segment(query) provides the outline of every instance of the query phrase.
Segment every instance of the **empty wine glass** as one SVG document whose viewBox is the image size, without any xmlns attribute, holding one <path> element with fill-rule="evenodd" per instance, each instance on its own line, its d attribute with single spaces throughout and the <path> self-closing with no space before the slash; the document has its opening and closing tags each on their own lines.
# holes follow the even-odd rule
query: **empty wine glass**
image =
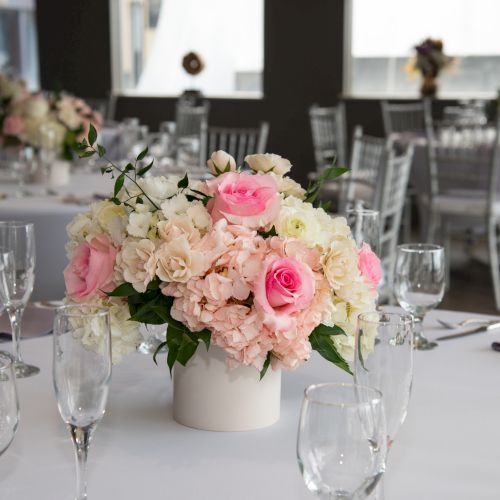
<svg viewBox="0 0 500 500">
<path fill-rule="evenodd" d="M 373 252 L 379 255 L 380 253 L 380 239 L 381 235 L 379 215 L 379 211 L 364 208 L 361 206 L 356 206 L 353 208 L 348 208 L 346 211 L 346 218 L 354 239 L 358 247 L 361 247 L 365 242 L 369 245 Z"/>
<path fill-rule="evenodd" d="M 15 374 L 17 378 L 29 377 L 39 373 L 39 368 L 24 363 L 20 351 L 20 340 L 23 314 L 32 292 L 34 283 L 35 253 L 34 227 L 33 223 L 17 222 L 0 222 L 0 256 L 3 260 L 2 264 L 5 274 L 5 279 L 0 281 L 2 291 L 0 295 L 5 298 L 5 308 L 9 316 L 11 325 Z"/>
<path fill-rule="evenodd" d="M 425 315 L 428 311 L 437 307 L 442 300 L 445 289 L 445 258 L 443 246 L 431 244 L 422 244 L 407 244 L 398 246 L 395 271 L 394 290 L 397 301 L 404 310 L 413 314 L 415 319 L 414 340 L 414 348 L 421 350 L 431 350 L 439 344 L 430 341 L 423 334 L 423 323 Z"/>
<path fill-rule="evenodd" d="M 356 340 L 354 368 L 354 379 L 356 384 L 374 387 L 381 392 L 385 410 L 387 431 L 387 446 L 389 451 L 396 434 L 406 417 L 411 391 L 413 372 L 413 319 L 411 315 L 381 312 L 362 313 L 358 318 Z M 384 497 L 383 480 L 377 485 L 375 498 L 382 500 Z"/>
<path fill-rule="evenodd" d="M 12 356 L 7 353 L 0 351 L 0 456 L 4 453 L 11 443 L 17 430 L 19 421 L 19 407 Z"/>
<path fill-rule="evenodd" d="M 69 429 L 75 449 L 76 465 L 76 500 L 85 500 L 87 496 L 86 468 L 89 445 L 94 430 L 104 414 L 107 401 L 111 371 L 111 338 L 109 310 L 92 305 L 70 305 L 57 308 L 54 323 L 53 377 L 56 397 L 60 414 Z"/>
<path fill-rule="evenodd" d="M 371 493 L 384 472 L 387 446 L 385 418 L 381 393 L 372 388 L 350 384 L 339 384 L 330 383 L 310 386 L 306 389 L 302 406 L 298 432 L 297 449 L 298 463 L 307 488 L 321 498 L 333 500 L 364 499 Z"/>
</svg>

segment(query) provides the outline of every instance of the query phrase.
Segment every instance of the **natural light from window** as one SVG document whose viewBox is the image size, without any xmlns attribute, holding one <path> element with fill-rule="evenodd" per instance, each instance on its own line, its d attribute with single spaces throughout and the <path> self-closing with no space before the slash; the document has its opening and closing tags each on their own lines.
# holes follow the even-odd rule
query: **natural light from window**
<svg viewBox="0 0 500 500">
<path fill-rule="evenodd" d="M 195 89 L 210 97 L 262 97 L 263 47 L 263 0 L 111 0 L 112 9 L 114 82 L 115 92 L 130 95 L 177 96 L 187 89 Z M 202 58 L 206 68 L 198 75 L 192 76 L 186 73 L 182 67 L 183 56 L 189 52 L 194 52 Z"/>
<path fill-rule="evenodd" d="M 351 48 L 349 75 L 346 90 L 348 94 L 362 96 L 418 96 L 419 78 L 408 74 L 405 69 L 409 57 L 413 55 L 413 47 L 427 37 L 443 39 L 446 54 L 457 58 L 457 62 L 451 70 L 443 72 L 439 77 L 440 89 L 439 95 L 443 97 L 491 97 L 500 87 L 500 39 L 498 25 L 500 17 L 500 0 L 352 0 Z"/>
</svg>

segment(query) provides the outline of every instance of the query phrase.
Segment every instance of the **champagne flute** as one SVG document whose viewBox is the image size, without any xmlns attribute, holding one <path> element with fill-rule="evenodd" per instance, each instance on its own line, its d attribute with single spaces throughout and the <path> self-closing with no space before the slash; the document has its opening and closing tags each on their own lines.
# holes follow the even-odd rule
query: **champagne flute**
<svg viewBox="0 0 500 500">
<path fill-rule="evenodd" d="M 411 391 L 413 372 L 413 320 L 412 315 L 381 312 L 372 312 L 359 315 L 356 336 L 354 370 L 354 379 L 356 384 L 371 386 L 381 391 L 385 410 L 387 427 L 387 446 L 389 451 L 398 431 L 406 417 Z M 375 497 L 380 500 L 384 498 L 383 480 L 377 485 Z"/>
<path fill-rule="evenodd" d="M 359 248 L 365 243 L 367 243 L 375 254 L 380 255 L 380 245 L 381 233 L 379 216 L 379 212 L 376 210 L 366 209 L 359 205 L 346 210 L 346 218 L 354 239 Z"/>
<path fill-rule="evenodd" d="M 105 308 L 89 305 L 67 305 L 57 308 L 54 325 L 53 380 L 59 411 L 63 420 L 68 426 L 75 450 L 76 466 L 76 500 L 87 500 L 87 485 L 86 472 L 89 444 L 94 431 L 105 412 L 111 374 L 111 337 L 109 311 Z"/>
<path fill-rule="evenodd" d="M 423 323 L 426 312 L 437 307 L 442 300 L 445 289 L 445 256 L 443 247 L 438 245 L 418 243 L 420 244 L 406 244 L 398 246 L 397 251 L 395 275 L 395 285 L 394 290 L 397 301 L 404 310 L 412 314 L 415 318 L 414 347 L 420 350 L 429 350 L 434 348 L 439 344 L 429 341 L 423 334 Z"/>
<path fill-rule="evenodd" d="M 24 363 L 20 351 L 20 340 L 23 314 L 32 292 L 34 283 L 35 253 L 34 224 L 24 222 L 0 222 L 0 249 L 3 267 L 5 272 L 4 279 L 0 281 L 0 285 L 3 290 L 1 294 L 5 299 L 5 308 L 9 316 L 11 325 L 15 374 L 17 378 L 29 377 L 38 374 L 40 368 Z"/>
<path fill-rule="evenodd" d="M 320 498 L 334 500 L 364 499 L 371 493 L 384 472 L 387 447 L 385 417 L 381 393 L 372 388 L 350 384 L 341 384 L 327 383 L 308 387 L 305 392 L 299 425 L 297 444 L 298 463 L 307 488 Z"/>
<path fill-rule="evenodd" d="M 12 357 L 6 352 L 0 351 L 0 456 L 4 453 L 12 442 L 18 427 L 19 419 L 19 407 L 13 362 Z"/>
</svg>

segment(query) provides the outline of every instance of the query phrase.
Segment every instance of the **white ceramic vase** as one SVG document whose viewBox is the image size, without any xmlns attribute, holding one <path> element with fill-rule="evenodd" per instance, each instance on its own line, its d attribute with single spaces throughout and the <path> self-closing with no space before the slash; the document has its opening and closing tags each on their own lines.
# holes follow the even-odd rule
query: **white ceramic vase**
<svg viewBox="0 0 500 500">
<path fill-rule="evenodd" d="M 211 345 L 208 353 L 204 345 L 200 345 L 195 355 L 191 358 L 186 367 L 176 363 L 173 370 L 173 417 L 180 424 L 197 429 L 213 431 L 241 431 L 257 429 L 269 426 L 276 422 L 280 416 L 281 380 L 281 371 L 275 371 L 270 367 L 263 379 L 259 381 L 259 371 L 253 367 L 241 365 L 233 369 L 229 369 L 226 363 L 226 353 L 220 348 Z"/>
</svg>

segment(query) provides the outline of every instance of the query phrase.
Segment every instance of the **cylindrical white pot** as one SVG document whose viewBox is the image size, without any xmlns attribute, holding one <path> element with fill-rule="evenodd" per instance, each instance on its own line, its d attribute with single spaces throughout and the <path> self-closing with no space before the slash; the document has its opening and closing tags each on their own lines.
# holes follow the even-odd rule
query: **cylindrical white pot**
<svg viewBox="0 0 500 500">
<path fill-rule="evenodd" d="M 233 369 L 229 369 L 226 363 L 227 354 L 220 348 L 211 345 L 208 353 L 204 345 L 200 345 L 195 355 L 191 358 L 186 367 L 176 363 L 173 370 L 173 417 L 180 424 L 197 429 L 215 431 L 241 431 L 257 429 L 272 425 L 280 418 L 281 371 L 275 371 L 270 367 L 263 379 L 259 380 L 260 373 L 254 367 L 241 365 Z"/>
</svg>

